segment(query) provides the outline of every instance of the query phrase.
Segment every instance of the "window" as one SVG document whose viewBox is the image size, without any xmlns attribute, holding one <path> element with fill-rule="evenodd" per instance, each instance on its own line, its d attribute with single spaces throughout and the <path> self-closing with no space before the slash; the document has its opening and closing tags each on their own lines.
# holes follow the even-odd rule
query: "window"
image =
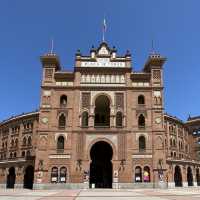
<svg viewBox="0 0 200 200">
<path fill-rule="evenodd" d="M 174 152 L 174 158 L 176 158 L 176 152 Z"/>
<path fill-rule="evenodd" d="M 140 136 L 139 139 L 139 152 L 145 151 L 146 147 L 146 143 L 145 138 L 144 136 Z"/>
<path fill-rule="evenodd" d="M 173 139 L 173 144 L 174 148 L 176 145 L 176 141 L 177 140 Z"/>
<path fill-rule="evenodd" d="M 140 166 L 137 166 L 135 169 L 135 182 L 142 182 L 142 170 Z"/>
<path fill-rule="evenodd" d="M 88 112 L 86 111 L 85 110 L 82 114 L 82 125 L 83 127 L 87 127 L 88 125 Z"/>
<path fill-rule="evenodd" d="M 62 113 L 59 117 L 59 128 L 61 129 L 65 128 L 66 124 L 66 118 L 64 114 Z"/>
<path fill-rule="evenodd" d="M 31 136 L 29 136 L 28 139 L 28 145 L 31 145 L 32 141 Z"/>
<path fill-rule="evenodd" d="M 57 167 L 53 167 L 51 173 L 51 182 L 53 183 L 57 183 L 58 181 L 58 168 Z"/>
<path fill-rule="evenodd" d="M 122 127 L 122 126 L 123 122 L 122 124 L 123 119 L 122 114 L 121 112 L 117 112 L 116 117 L 116 126 L 118 127 Z"/>
<path fill-rule="evenodd" d="M 14 153 L 14 158 L 18 157 L 17 156 L 17 153 L 15 151 Z"/>
<path fill-rule="evenodd" d="M 26 156 L 28 157 L 32 155 L 31 154 L 29 150 L 26 152 Z"/>
<path fill-rule="evenodd" d="M 25 151 L 22 151 L 22 154 L 21 154 L 23 158 L 25 155 Z"/>
<path fill-rule="evenodd" d="M 23 140 L 23 146 L 26 146 L 26 137 L 24 137 Z"/>
<path fill-rule="evenodd" d="M 61 167 L 60 170 L 60 182 L 62 183 L 66 183 L 67 170 L 66 167 Z"/>
<path fill-rule="evenodd" d="M 57 142 L 57 149 L 62 150 L 64 149 L 64 137 L 63 136 L 59 136 Z"/>
<path fill-rule="evenodd" d="M 15 142 L 15 147 L 18 147 L 18 139 L 16 139 Z"/>
<path fill-rule="evenodd" d="M 66 107 L 67 105 L 67 96 L 66 95 L 62 95 L 60 98 L 60 106 L 62 107 Z"/>
<path fill-rule="evenodd" d="M 11 143 L 11 147 L 14 147 L 14 140 L 12 140 Z"/>
<path fill-rule="evenodd" d="M 140 128 L 144 128 L 145 126 L 145 118 L 142 113 L 141 115 L 140 113 L 138 120 L 138 127 Z"/>
<path fill-rule="evenodd" d="M 138 104 L 140 105 L 144 105 L 145 103 L 145 99 L 143 95 L 139 95 L 138 98 Z"/>
</svg>

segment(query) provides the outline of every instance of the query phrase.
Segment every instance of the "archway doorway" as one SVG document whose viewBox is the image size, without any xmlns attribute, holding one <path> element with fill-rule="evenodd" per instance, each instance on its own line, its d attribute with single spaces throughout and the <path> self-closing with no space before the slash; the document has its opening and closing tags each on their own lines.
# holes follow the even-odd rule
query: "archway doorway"
<svg viewBox="0 0 200 200">
<path fill-rule="evenodd" d="M 113 155 L 113 151 L 111 145 L 106 142 L 102 141 L 95 143 L 92 147 L 90 152 L 90 156 L 92 161 L 90 164 L 90 186 L 91 188 L 93 183 L 95 187 L 96 188 L 112 188 L 112 176 L 113 172 L 112 168 L 112 164 L 111 160 Z"/>
<path fill-rule="evenodd" d="M 200 186 L 200 179 L 199 168 L 197 168 L 196 171 L 196 176 L 197 186 Z"/>
<path fill-rule="evenodd" d="M 33 166 L 29 166 L 25 169 L 24 180 L 24 188 L 31 189 L 33 188 L 34 172 L 34 167 Z"/>
<path fill-rule="evenodd" d="M 110 101 L 108 97 L 104 95 L 100 95 L 100 97 L 99 95 L 95 101 L 95 125 L 96 127 L 101 126 L 106 127 L 110 126 Z"/>
<path fill-rule="evenodd" d="M 188 167 L 187 170 L 187 176 L 188 186 L 193 186 L 193 176 L 191 167 Z"/>
<path fill-rule="evenodd" d="M 9 168 L 9 174 L 7 176 L 7 186 L 5 187 L 10 188 L 14 188 L 16 176 L 15 172 L 15 168 L 14 167 L 10 167 L 12 168 Z"/>
<path fill-rule="evenodd" d="M 182 187 L 182 177 L 181 168 L 178 166 L 175 167 L 174 177 L 175 187 Z"/>
</svg>

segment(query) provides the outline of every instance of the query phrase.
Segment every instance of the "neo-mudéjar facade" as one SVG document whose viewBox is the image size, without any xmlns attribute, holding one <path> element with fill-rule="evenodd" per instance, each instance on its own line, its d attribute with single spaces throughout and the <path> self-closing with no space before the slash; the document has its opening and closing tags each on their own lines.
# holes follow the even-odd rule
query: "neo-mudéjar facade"
<svg viewBox="0 0 200 200">
<path fill-rule="evenodd" d="M 189 118 L 186 122 L 164 113 L 163 88 L 163 68 L 166 58 L 156 53 L 150 54 L 143 68 L 140 72 L 133 71 L 131 54 L 128 50 L 125 55 L 119 56 L 115 47 L 110 48 L 106 42 L 102 42 L 98 48 L 91 47 L 89 55 L 84 55 L 78 50 L 75 57 L 75 64 L 73 72 L 62 70 L 58 56 L 52 52 L 40 57 L 43 69 L 41 88 L 41 98 L 39 110 L 10 118 L 0 123 L 0 186 L 10 188 L 74 188 L 118 188 L 159 187 L 166 188 L 177 187 L 200 186 L 200 117 Z"/>
</svg>

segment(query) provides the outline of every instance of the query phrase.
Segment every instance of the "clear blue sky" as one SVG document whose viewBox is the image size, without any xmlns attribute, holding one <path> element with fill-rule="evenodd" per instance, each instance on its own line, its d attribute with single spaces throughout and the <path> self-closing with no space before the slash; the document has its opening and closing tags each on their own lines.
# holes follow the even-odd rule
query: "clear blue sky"
<svg viewBox="0 0 200 200">
<path fill-rule="evenodd" d="M 168 58 L 164 71 L 165 81 L 165 111 L 184 120 L 189 116 L 200 115 L 200 83 L 199 79 L 200 73 L 200 66 L 199 62 L 200 54 L 200 0 L 104 0 L 36 0 L 32 1 L 22 0 L 0 0 L 0 66 L 1 72 L 0 97 L 0 121 L 14 115 L 35 110 L 39 107 L 40 95 L 41 72 L 42 68 L 39 59 L 40 56 L 49 51 L 50 47 L 50 38 L 54 37 L 55 51 L 60 57 L 61 63 L 64 69 L 72 70 L 74 63 L 74 57 L 76 50 L 80 48 L 83 53 L 88 53 L 92 45 L 97 46 L 101 40 L 102 21 L 105 12 L 107 23 L 107 31 L 106 38 L 110 46 L 116 45 L 119 54 L 124 52 L 129 48 L 132 54 L 134 71 L 142 69 L 151 48 L 151 44 L 152 38 L 155 42 L 155 47 L 157 51 Z"/>
</svg>

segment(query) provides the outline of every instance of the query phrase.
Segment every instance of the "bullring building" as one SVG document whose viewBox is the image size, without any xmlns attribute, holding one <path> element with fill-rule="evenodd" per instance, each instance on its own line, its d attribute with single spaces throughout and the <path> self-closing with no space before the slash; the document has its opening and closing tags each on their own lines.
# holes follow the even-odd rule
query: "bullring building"
<svg viewBox="0 0 200 200">
<path fill-rule="evenodd" d="M 74 188 L 106 188 L 171 187 L 196 187 L 200 185 L 200 117 L 190 117 L 186 123 L 175 117 L 164 113 L 163 88 L 163 65 L 167 59 L 156 53 L 150 54 L 141 71 L 137 73 L 132 66 L 132 59 L 129 50 L 122 56 L 118 55 L 115 47 L 111 48 L 106 42 L 102 42 L 97 49 L 92 47 L 88 55 L 84 55 L 78 50 L 75 56 L 75 64 L 73 72 L 62 70 L 58 56 L 52 52 L 41 57 L 43 71 L 41 87 L 41 98 L 39 110 L 9 118 L 0 123 L 0 186 L 10 188 Z"/>
</svg>

